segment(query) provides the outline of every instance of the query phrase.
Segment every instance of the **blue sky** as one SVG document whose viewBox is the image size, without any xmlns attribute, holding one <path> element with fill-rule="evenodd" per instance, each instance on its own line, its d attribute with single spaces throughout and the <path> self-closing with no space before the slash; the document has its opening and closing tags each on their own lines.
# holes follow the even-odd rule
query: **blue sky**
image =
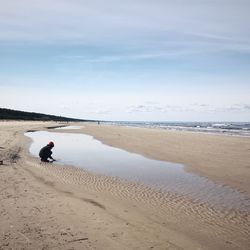
<svg viewBox="0 0 250 250">
<path fill-rule="evenodd" d="M 137 0 L 102 0 L 42 0 L 10 0 L 6 1 L 0 0 L 0 107 L 90 119 L 113 120 L 202 121 L 250 121 L 250 19 L 249 15 L 250 1 L 246 0 Z"/>
</svg>

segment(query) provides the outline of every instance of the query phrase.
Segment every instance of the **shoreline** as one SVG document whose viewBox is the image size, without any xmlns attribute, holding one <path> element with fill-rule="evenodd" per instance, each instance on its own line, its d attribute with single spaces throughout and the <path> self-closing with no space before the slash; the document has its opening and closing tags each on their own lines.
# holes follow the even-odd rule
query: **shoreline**
<svg viewBox="0 0 250 250">
<path fill-rule="evenodd" d="M 125 122 L 127 121 L 121 122 L 102 122 L 101 125 L 124 127 L 138 128 L 155 129 L 170 131 L 179 132 L 190 132 L 214 135 L 231 136 L 246 137 L 250 137 L 250 122 Z M 243 125 L 248 126 L 244 128 L 238 127 Z M 192 124 L 194 126 L 184 126 L 188 124 L 188 125 Z M 205 123 L 208 126 L 204 126 Z M 230 126 L 234 126 L 230 128 Z"/>
<path fill-rule="evenodd" d="M 130 183 L 123 183 L 118 180 L 99 175 L 95 175 L 79 169 L 51 164 L 42 165 L 33 157 L 29 155 L 28 149 L 29 139 L 22 134 L 29 129 L 42 129 L 49 123 L 22 123 L 15 125 L 10 123 L 1 129 L 1 140 L 6 146 L 0 151 L 5 157 L 4 166 L 0 166 L 1 175 L 0 189 L 3 190 L 1 197 L 5 201 L 0 209 L 1 218 L 0 227 L 0 248 L 29 247 L 39 249 L 70 249 L 191 249 L 246 249 L 249 245 L 249 214 L 232 211 L 226 214 L 215 210 L 204 204 L 197 204 L 184 197 L 177 197 L 153 191 L 148 188 Z M 152 137 L 147 134 L 151 140 L 149 147 L 142 132 L 119 129 L 112 127 L 107 129 L 100 125 L 88 124 L 79 132 L 91 133 L 94 137 L 112 146 L 124 147 L 127 151 L 140 151 L 146 154 L 158 149 L 153 147 Z M 155 131 L 152 136 L 158 141 Z M 138 137 L 133 137 L 135 132 Z M 68 132 L 77 133 L 73 130 Z M 152 157 L 157 157 L 153 153 Z M 145 142 L 142 146 L 141 141 Z"/>
<path fill-rule="evenodd" d="M 186 171 L 203 176 L 215 182 L 223 185 L 227 185 L 239 191 L 245 192 L 250 196 L 250 186 L 249 182 L 250 176 L 250 171 L 247 170 L 250 168 L 250 137 L 232 136 L 192 132 L 186 131 L 170 131 L 166 130 L 128 127 L 112 126 L 105 125 L 105 126 L 91 124 L 80 130 L 68 130 L 64 132 L 85 133 L 108 145 L 120 148 L 132 153 L 137 153 L 151 159 L 176 163 L 183 164 Z"/>
</svg>

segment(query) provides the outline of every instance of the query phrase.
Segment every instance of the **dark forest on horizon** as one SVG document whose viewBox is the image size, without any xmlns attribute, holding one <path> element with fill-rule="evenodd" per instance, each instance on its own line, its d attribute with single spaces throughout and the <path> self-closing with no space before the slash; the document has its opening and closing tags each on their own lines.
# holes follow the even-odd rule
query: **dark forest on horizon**
<svg viewBox="0 0 250 250">
<path fill-rule="evenodd" d="M 66 117 L 53 115 L 39 113 L 33 112 L 28 112 L 16 110 L 8 109 L 4 108 L 0 108 L 0 120 L 21 120 L 40 121 L 78 121 L 83 122 L 92 121 L 94 120 L 88 120 L 73 118 Z"/>
</svg>

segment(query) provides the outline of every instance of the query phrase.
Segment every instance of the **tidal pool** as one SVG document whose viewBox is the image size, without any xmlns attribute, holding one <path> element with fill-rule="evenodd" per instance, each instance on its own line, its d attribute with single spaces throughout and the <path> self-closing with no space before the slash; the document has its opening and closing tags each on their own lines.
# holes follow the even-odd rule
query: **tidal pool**
<svg viewBox="0 0 250 250">
<path fill-rule="evenodd" d="M 39 150 L 50 141 L 54 141 L 55 145 L 53 152 L 53 157 L 61 164 L 73 165 L 92 172 L 109 176 L 118 177 L 125 180 L 141 183 L 152 187 L 159 190 L 185 196 L 190 198 L 198 202 L 207 202 L 212 204 L 217 207 L 246 211 L 250 211 L 250 199 L 244 194 L 227 186 L 219 185 L 208 179 L 185 171 L 183 165 L 161 161 L 149 159 L 138 154 L 131 153 L 121 149 L 116 148 L 106 145 L 95 139 L 91 136 L 83 134 L 65 133 L 61 133 L 42 131 L 37 132 L 29 132 L 24 134 L 32 139 L 32 143 L 29 150 L 31 154 L 38 157 Z"/>
<path fill-rule="evenodd" d="M 68 129 L 66 130 L 75 129 L 80 129 L 85 127 L 83 126 L 75 126 L 71 125 L 73 126 L 64 126 L 56 128 L 54 129 L 59 130 L 63 130 Z"/>
</svg>

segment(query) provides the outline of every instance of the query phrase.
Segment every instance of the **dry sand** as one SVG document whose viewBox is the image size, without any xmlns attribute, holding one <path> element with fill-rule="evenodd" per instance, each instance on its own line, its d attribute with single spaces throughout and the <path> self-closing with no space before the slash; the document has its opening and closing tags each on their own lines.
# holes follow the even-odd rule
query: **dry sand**
<svg viewBox="0 0 250 250">
<path fill-rule="evenodd" d="M 27 149 L 30 141 L 23 134 L 26 130 L 39 129 L 58 124 L 53 123 L 31 122 L 0 122 L 0 161 L 2 158 L 5 164 L 0 166 L 0 249 L 249 249 L 250 213 L 231 210 L 227 211 L 219 211 L 206 204 L 200 204 L 183 197 L 157 192 L 148 187 L 124 182 L 114 178 L 96 175 L 68 166 L 61 166 L 54 164 L 40 164 L 38 159 L 30 156 Z M 236 188 L 249 195 L 250 191 L 249 183 L 250 157 L 250 138 L 246 138 L 166 131 L 149 129 L 142 129 L 86 124 L 80 132 L 92 135 L 105 143 L 147 156 L 151 158 L 186 164 L 188 170 L 193 171 L 208 177 L 213 180 Z"/>
</svg>

